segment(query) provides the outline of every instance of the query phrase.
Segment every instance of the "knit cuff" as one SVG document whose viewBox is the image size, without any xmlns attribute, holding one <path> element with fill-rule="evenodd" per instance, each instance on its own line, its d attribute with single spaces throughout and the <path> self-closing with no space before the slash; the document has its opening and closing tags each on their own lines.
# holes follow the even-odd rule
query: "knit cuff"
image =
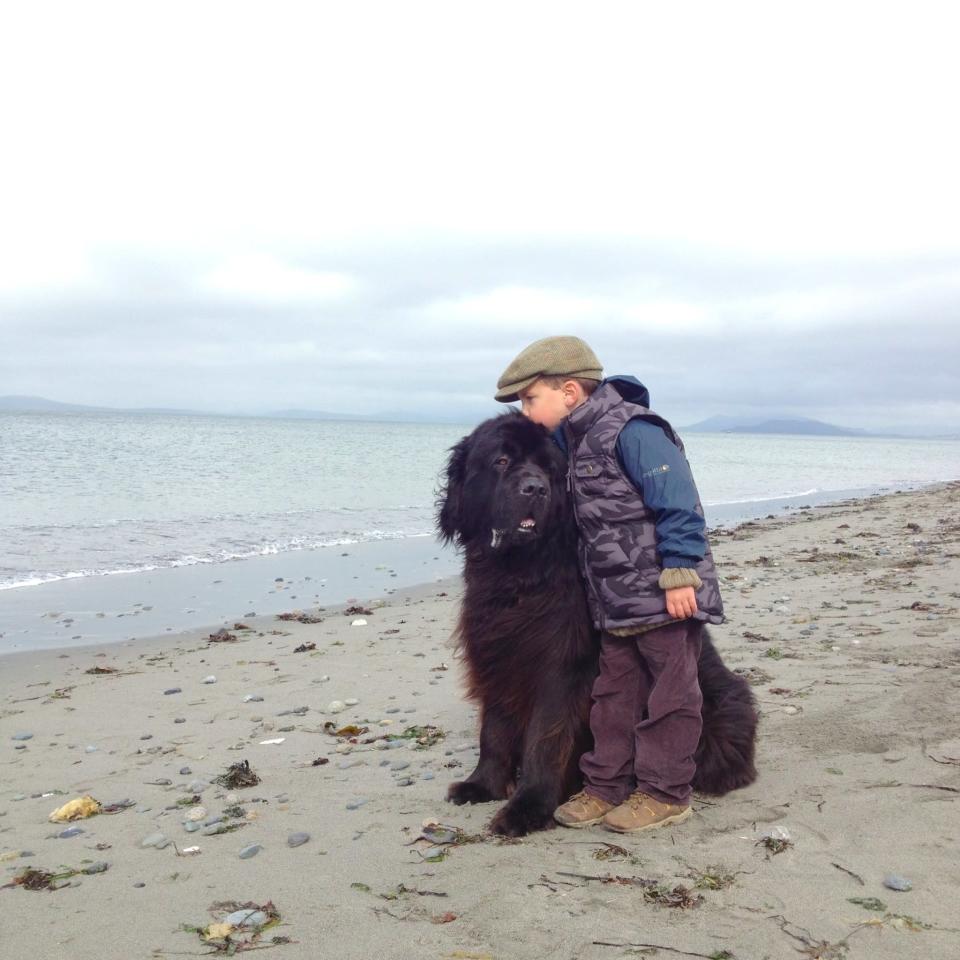
<svg viewBox="0 0 960 960">
<path fill-rule="evenodd" d="M 687 587 L 700 588 L 703 583 L 694 569 L 678 567 L 663 569 L 659 578 L 658 584 L 661 589 L 666 590 Z"/>
</svg>

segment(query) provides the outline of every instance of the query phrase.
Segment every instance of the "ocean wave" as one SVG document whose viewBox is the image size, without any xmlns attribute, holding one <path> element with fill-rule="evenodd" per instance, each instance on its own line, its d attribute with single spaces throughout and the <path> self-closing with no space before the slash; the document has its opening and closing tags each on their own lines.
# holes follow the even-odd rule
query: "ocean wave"
<svg viewBox="0 0 960 960">
<path fill-rule="evenodd" d="M 704 501 L 703 506 L 709 507 L 755 503 L 760 503 L 784 499 L 790 499 L 800 497 L 817 495 L 822 492 L 819 488 L 810 488 L 810 489 L 798 492 L 782 493 L 774 495 L 749 497 L 741 499 L 724 500 Z M 839 493 L 844 491 L 835 491 Z"/>
<path fill-rule="evenodd" d="M 23 587 L 36 586 L 62 580 L 140 573 L 172 568 L 237 561 L 303 550 L 327 548 L 388 540 L 412 539 L 432 536 L 433 532 L 384 530 L 374 529 L 333 537 L 308 538 L 304 537 L 294 537 L 253 546 L 247 549 L 219 549 L 206 554 L 184 554 L 176 557 L 159 559 L 154 562 L 135 564 L 108 569 L 100 568 L 74 570 L 62 573 L 32 573 L 28 576 L 16 575 L 6 580 L 0 579 L 0 591 Z"/>
</svg>

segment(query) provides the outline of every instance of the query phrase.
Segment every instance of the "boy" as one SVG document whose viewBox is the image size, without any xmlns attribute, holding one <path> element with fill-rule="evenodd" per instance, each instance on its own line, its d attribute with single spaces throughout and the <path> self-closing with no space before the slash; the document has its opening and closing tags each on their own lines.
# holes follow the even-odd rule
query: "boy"
<svg viewBox="0 0 960 960">
<path fill-rule="evenodd" d="M 680 440 L 668 422 L 649 410 L 649 393 L 635 377 L 617 376 L 604 379 L 601 364 L 588 345 L 575 336 L 540 339 L 521 352 L 498 380 L 497 401 L 520 401 L 524 415 L 554 431 L 554 440 L 568 453 L 568 482 L 579 530 L 580 562 L 592 616 L 601 633 L 600 671 L 593 687 L 590 723 L 595 747 L 580 759 L 585 788 L 557 809 L 554 816 L 562 826 L 584 827 L 599 823 L 617 832 L 635 832 L 684 821 L 690 816 L 691 783 L 695 769 L 694 754 L 700 737 L 702 697 L 697 677 L 702 622 L 722 623 L 723 610 L 700 502 Z"/>
</svg>

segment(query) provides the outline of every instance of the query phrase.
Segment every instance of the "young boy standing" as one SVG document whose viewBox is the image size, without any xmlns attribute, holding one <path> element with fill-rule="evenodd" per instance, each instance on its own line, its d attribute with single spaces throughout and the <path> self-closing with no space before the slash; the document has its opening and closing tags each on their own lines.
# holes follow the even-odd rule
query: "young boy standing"
<svg viewBox="0 0 960 960">
<path fill-rule="evenodd" d="M 590 724 L 595 747 L 579 761 L 585 787 L 555 811 L 555 819 L 564 826 L 584 827 L 599 823 L 617 832 L 636 832 L 683 821 L 690 816 L 691 783 L 695 770 L 694 754 L 700 737 L 702 697 L 697 674 L 702 622 L 722 623 L 723 610 L 702 509 L 681 441 L 668 422 L 650 410 L 648 390 L 632 376 L 603 377 L 601 364 L 587 343 L 575 336 L 540 339 L 521 352 L 500 377 L 496 399 L 506 403 L 520 400 L 523 414 L 553 431 L 555 440 L 568 454 L 568 482 L 580 535 L 580 562 L 594 623 L 601 632 L 600 671 L 593 688 Z"/>
</svg>

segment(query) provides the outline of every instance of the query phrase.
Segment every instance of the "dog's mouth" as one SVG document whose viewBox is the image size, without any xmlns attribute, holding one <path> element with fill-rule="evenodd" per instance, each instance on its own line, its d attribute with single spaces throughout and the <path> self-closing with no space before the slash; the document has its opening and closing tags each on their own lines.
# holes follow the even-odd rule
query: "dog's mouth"
<svg viewBox="0 0 960 960">
<path fill-rule="evenodd" d="M 531 517 L 527 517 L 519 521 L 517 526 L 513 529 L 512 533 L 518 536 L 522 539 L 528 539 L 536 536 L 538 532 L 537 523 L 535 519 Z M 511 531 L 506 528 L 491 528 L 490 548 L 497 549 L 503 545 Z"/>
</svg>

